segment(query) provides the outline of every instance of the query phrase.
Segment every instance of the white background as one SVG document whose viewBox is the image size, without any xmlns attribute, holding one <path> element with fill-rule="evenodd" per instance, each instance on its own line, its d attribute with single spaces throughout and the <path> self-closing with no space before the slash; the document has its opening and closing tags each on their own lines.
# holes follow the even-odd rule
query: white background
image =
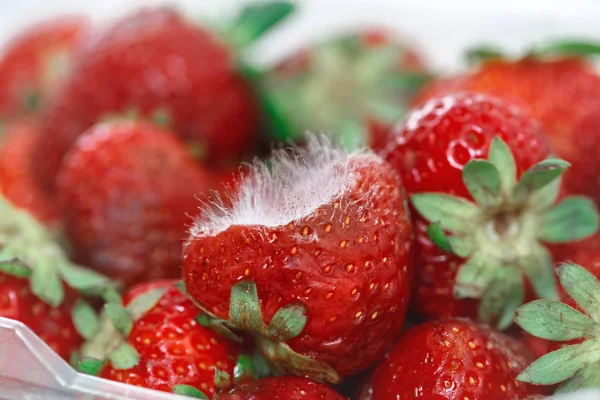
<svg viewBox="0 0 600 400">
<path fill-rule="evenodd" d="M 600 0 L 507 0 L 501 1 L 477 0 L 307 0 L 299 2 L 299 11 L 291 22 L 256 49 L 257 56 L 266 62 L 278 59 L 301 45 L 331 32 L 347 28 L 379 24 L 392 28 L 417 43 L 429 62 L 438 70 L 456 69 L 460 64 L 461 56 L 466 47 L 483 42 L 493 42 L 511 51 L 523 50 L 526 46 L 545 40 L 568 37 L 591 38 L 600 41 Z M 4 42 L 10 34 L 38 19 L 64 13 L 88 13 L 100 22 L 143 5 L 172 4 L 190 12 L 197 17 L 214 17 L 221 14 L 227 14 L 239 0 L 25 0 L 0 0 L 0 43 Z"/>
</svg>

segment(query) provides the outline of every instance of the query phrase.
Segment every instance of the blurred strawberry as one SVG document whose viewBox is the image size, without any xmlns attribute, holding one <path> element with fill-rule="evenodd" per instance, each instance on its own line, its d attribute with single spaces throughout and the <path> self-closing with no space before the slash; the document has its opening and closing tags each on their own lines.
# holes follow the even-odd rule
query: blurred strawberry
<svg viewBox="0 0 600 400">
<path fill-rule="evenodd" d="M 421 103 L 433 97 L 461 91 L 472 91 L 495 96 L 520 107 L 541 123 L 559 157 L 573 164 L 566 176 L 566 186 L 569 191 L 590 196 L 600 205 L 600 163 L 596 157 L 589 157 L 589 151 L 600 144 L 600 78 L 593 64 L 580 56 L 568 56 L 569 53 L 581 52 L 584 56 L 587 50 L 576 44 L 560 43 L 521 59 L 509 60 L 496 57 L 486 60 L 473 72 L 436 81 L 422 91 L 415 103 Z"/>
<path fill-rule="evenodd" d="M 12 118 L 26 114 L 39 112 L 40 105 L 45 103 L 47 97 L 67 75 L 70 69 L 72 56 L 78 40 L 88 28 L 88 20 L 80 16 L 58 18 L 42 22 L 27 28 L 5 45 L 0 55 L 0 119 Z"/>
<path fill-rule="evenodd" d="M 345 398 L 323 383 L 306 378 L 289 376 L 267 378 L 257 382 L 240 385 L 224 393 L 218 394 L 214 400 L 317 400 L 344 400 Z"/>
<path fill-rule="evenodd" d="M 49 226 L 55 226 L 59 224 L 56 208 L 53 202 L 40 187 L 32 169 L 32 157 L 40 135 L 40 127 L 37 121 L 30 119 L 21 119 L 4 125 L 0 134 L 0 193 L 16 206 L 26 210 L 39 220 Z"/>
<path fill-rule="evenodd" d="M 305 131 L 325 133 L 350 148 L 366 144 L 376 148 L 384 143 L 389 126 L 406 114 L 411 97 L 429 78 L 426 68 L 418 54 L 411 48 L 394 38 L 391 33 L 381 30 L 365 30 L 357 33 L 351 33 L 333 38 L 296 53 L 265 75 L 261 83 L 267 116 L 270 121 L 272 136 L 280 140 L 302 141 Z"/>
<path fill-rule="evenodd" d="M 124 17 L 91 37 L 78 54 L 70 77 L 49 103 L 45 121 L 45 130 L 36 156 L 36 170 L 45 188 L 53 189 L 62 158 L 79 135 L 106 116 L 133 112 L 170 127 L 208 160 L 212 162 L 234 158 L 250 150 L 258 132 L 259 117 L 258 108 L 249 85 L 236 67 L 238 52 L 286 16 L 292 9 L 291 4 L 274 2 L 245 8 L 238 19 L 220 36 L 187 20 L 175 11 L 166 8 L 144 10 Z"/>
<path fill-rule="evenodd" d="M 72 244 L 75 258 L 98 270 L 124 282 L 127 286 L 146 280 L 180 276 L 181 247 L 187 226 L 192 222 L 189 216 L 197 213 L 198 202 L 196 195 L 207 193 L 213 186 L 212 178 L 200 167 L 187 149 L 172 132 L 162 130 L 148 123 L 137 121 L 119 121 L 94 126 L 78 140 L 66 158 L 59 177 L 58 197 L 64 219 L 66 233 Z"/>
</svg>

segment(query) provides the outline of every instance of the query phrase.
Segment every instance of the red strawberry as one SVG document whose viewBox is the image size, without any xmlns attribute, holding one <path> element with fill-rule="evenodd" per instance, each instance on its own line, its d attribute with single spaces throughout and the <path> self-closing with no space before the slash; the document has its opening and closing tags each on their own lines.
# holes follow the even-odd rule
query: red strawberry
<svg viewBox="0 0 600 400">
<path fill-rule="evenodd" d="M 429 77 L 423 62 L 414 50 L 394 38 L 391 32 L 380 30 L 367 30 L 342 35 L 317 44 L 292 56 L 266 74 L 261 84 L 267 112 L 272 126 L 272 134 L 279 140 L 301 140 L 306 131 L 326 132 L 349 148 L 354 148 L 366 144 L 376 148 L 384 142 L 389 127 L 405 114 L 412 96 Z"/>
<path fill-rule="evenodd" d="M 49 225 L 58 225 L 58 218 L 55 206 L 41 188 L 32 170 L 32 159 L 34 150 L 40 135 L 40 128 L 37 122 L 29 119 L 24 119 L 5 125 L 0 140 L 0 193 L 16 206 L 25 209 L 40 221 Z"/>
<path fill-rule="evenodd" d="M 204 28 L 196 25 L 170 9 L 150 9 L 127 16 L 89 40 L 78 55 L 69 79 L 49 104 L 45 122 L 45 131 L 38 151 L 37 170 L 43 183 L 53 188 L 62 158 L 79 135 L 107 115 L 134 111 L 146 117 L 152 117 L 168 125 L 183 138 L 203 150 L 204 156 L 212 161 L 237 156 L 249 149 L 258 131 L 259 114 L 249 85 L 235 68 L 236 61 L 232 49 L 223 40 Z M 286 3 L 270 3 L 257 7 L 249 6 L 226 37 L 235 43 L 246 44 L 278 21 L 289 12 L 291 6 Z M 242 32 L 250 36 L 241 37 Z"/>
<path fill-rule="evenodd" d="M 101 377 L 142 387 L 182 394 L 203 394 L 212 398 L 216 389 L 215 378 L 226 380 L 234 376 L 236 381 L 245 379 L 247 375 L 254 374 L 252 358 L 242 353 L 241 347 L 201 325 L 199 317 L 200 312 L 188 297 L 169 281 L 143 283 L 126 295 L 129 301 L 125 303 L 126 308 L 117 303 L 110 303 L 105 306 L 102 326 L 93 338 L 83 346 L 79 367 L 83 372 L 98 373 Z"/>
<path fill-rule="evenodd" d="M 216 396 L 215 400 L 320 400 L 344 400 L 345 398 L 323 383 L 317 382 L 307 378 L 287 376 L 281 376 L 283 377 L 267 378 L 255 383 L 250 383 L 238 386 L 225 393 L 220 394 Z"/>
<path fill-rule="evenodd" d="M 75 258 L 98 270 L 122 281 L 128 286 L 141 281 L 169 277 L 174 278 L 180 275 L 181 243 L 190 220 L 188 213 L 195 213 L 198 206 L 196 196 L 207 192 L 212 186 L 212 178 L 201 169 L 188 151 L 173 134 L 146 123 L 133 121 L 122 121 L 114 123 L 95 125 L 78 141 L 67 156 L 60 174 L 58 195 L 64 218 L 66 232 L 73 246 Z"/>
<path fill-rule="evenodd" d="M 444 321 L 431 322 L 409 329 L 376 368 L 371 381 L 372 387 L 372 400 L 407 399 L 411 398 L 455 400 L 519 400 L 528 395 L 538 393 L 539 389 L 514 381 L 517 376 L 533 358 L 522 344 L 511 338 L 482 325 L 464 319 L 451 319 Z"/>
<path fill-rule="evenodd" d="M 597 373 L 600 363 L 600 348 L 598 337 L 600 322 L 599 316 L 600 304 L 600 286 L 599 273 L 597 269 L 590 271 L 579 265 L 568 263 L 556 268 L 561 285 L 570 297 L 563 302 L 546 299 L 533 301 L 519 308 L 516 313 L 515 322 L 527 332 L 539 338 L 551 341 L 550 352 L 541 357 L 520 374 L 518 379 L 523 382 L 551 386 L 559 384 L 556 394 L 576 391 L 585 388 L 600 388 L 600 378 Z"/>
<path fill-rule="evenodd" d="M 398 177 L 382 159 L 367 151 L 349 153 L 312 139 L 307 150 L 292 154 L 279 152 L 269 165 L 257 164 L 243 180 L 229 206 L 218 204 L 204 209 L 192 228 L 190 237 L 184 247 L 183 274 L 188 292 L 205 310 L 228 326 L 252 332 L 265 356 L 281 369 L 334 383 L 367 367 L 383 355 L 401 330 L 408 299 L 411 270 L 411 228 L 405 205 L 405 199 Z"/>
<path fill-rule="evenodd" d="M 567 175 L 566 185 L 570 191 L 583 193 L 592 197 L 596 202 L 600 202 L 600 165 L 595 157 L 589 157 L 589 150 L 599 143 L 600 131 L 600 79 L 593 65 L 582 58 L 568 57 L 549 59 L 527 57 L 516 61 L 496 59 L 485 62 L 474 72 L 437 81 L 422 91 L 417 102 L 421 102 L 438 96 L 467 90 L 495 96 L 520 107 L 531 116 L 538 120 L 547 133 L 558 156 L 572 163 L 571 171 Z"/>
<path fill-rule="evenodd" d="M 485 322 L 496 322 L 502 329 L 511 324 L 514 311 L 523 301 L 530 283 L 536 297 L 557 297 L 551 257 L 542 243 L 564 243 L 589 236 L 598 230 L 598 215 L 593 203 L 582 197 L 567 198 L 552 209 L 558 190 L 558 178 L 569 164 L 560 160 L 542 160 L 550 155 L 550 149 L 543 132 L 534 121 L 498 100 L 480 95 L 461 94 L 433 99 L 422 108 L 416 110 L 394 132 L 395 136 L 385 153 L 388 160 L 402 176 L 403 182 L 416 210 L 417 266 L 413 303 L 418 311 L 430 318 L 449 316 L 474 316 L 477 308 L 480 319 Z M 444 230 L 453 235 L 446 239 Z M 434 247 L 429 237 L 436 238 Z M 439 223 L 426 228 L 428 223 Z"/>
<path fill-rule="evenodd" d="M 75 290 L 87 293 L 107 294 L 111 283 L 105 278 L 71 263 L 49 232 L 28 214 L 13 207 L 0 196 L 0 284 L 0 316 L 21 321 L 29 327 L 63 358 L 68 360 L 87 334 L 89 328 L 94 326 L 93 310 Z"/>
</svg>

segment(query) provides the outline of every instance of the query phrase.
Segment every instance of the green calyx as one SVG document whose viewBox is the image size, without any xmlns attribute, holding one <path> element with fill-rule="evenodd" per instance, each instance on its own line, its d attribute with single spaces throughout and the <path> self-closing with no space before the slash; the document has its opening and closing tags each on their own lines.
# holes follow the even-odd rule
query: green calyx
<svg viewBox="0 0 600 400">
<path fill-rule="evenodd" d="M 26 212 L 16 209 L 0 196 L 0 214 L 2 218 L 0 222 L 0 272 L 19 277 L 29 279 L 32 292 L 43 301 L 53 307 L 57 307 L 63 302 L 65 295 L 65 284 L 84 295 L 101 296 L 105 299 L 115 298 L 117 288 L 117 284 L 106 277 L 95 272 L 72 263 L 50 232 Z M 97 319 L 90 305 L 79 299 L 73 310 L 73 320 L 81 335 L 85 338 L 89 330 L 97 325 Z"/>
<path fill-rule="evenodd" d="M 558 301 L 543 299 L 531 302 L 519 308 L 516 313 L 515 322 L 523 329 L 534 336 L 553 341 L 564 341 L 577 340 L 581 343 L 567 345 L 558 350 L 546 354 L 533 363 L 516 378 L 520 381 L 541 385 L 561 384 L 555 393 L 566 393 L 586 388 L 600 388 L 600 281 L 586 269 L 578 265 L 568 263 L 560 266 L 557 271 L 561 285 L 583 312 Z"/>
<path fill-rule="evenodd" d="M 369 122 L 374 121 L 383 124 L 394 124 L 405 116 L 410 97 L 432 77 L 427 73 L 402 70 L 401 63 L 404 50 L 400 44 L 392 42 L 371 47 L 361 36 L 353 35 L 314 45 L 307 56 L 306 66 L 300 66 L 297 71 L 292 72 L 275 70 L 265 76 L 260 83 L 262 100 L 271 128 L 272 135 L 279 140 L 303 140 L 306 131 L 327 132 L 334 140 L 351 149 L 370 144 Z"/>
<path fill-rule="evenodd" d="M 542 243 L 565 243 L 579 240 L 598 232 L 599 218 L 594 202 L 582 197 L 570 197 L 555 206 L 561 176 L 570 165 L 564 161 L 556 159 L 547 159 L 533 166 L 517 181 L 515 161 L 507 145 L 498 137 L 491 144 L 488 160 L 473 160 L 463 168 L 463 180 L 474 201 L 439 193 L 416 194 L 411 197 L 414 206 L 425 219 L 432 223 L 428 230 L 429 237 L 441 249 L 466 259 L 457 274 L 454 290 L 454 297 L 480 299 L 479 319 L 487 323 L 494 323 L 503 330 L 512 323 L 514 311 L 522 304 L 524 297 L 524 278 L 529 281 L 538 297 L 555 299 L 557 295 L 552 268 L 553 264 L 550 254 Z"/>
<path fill-rule="evenodd" d="M 82 359 L 89 365 L 100 365 L 94 370 L 99 371 L 108 360 L 114 369 L 130 369 L 139 363 L 140 357 L 136 349 L 127 341 L 135 322 L 143 316 L 156 305 L 166 290 L 162 288 L 149 291 L 137 297 L 125 308 L 120 302 L 110 302 L 105 305 L 98 324 L 92 330 L 91 326 L 84 337 L 88 340 L 82 347 L 81 351 Z M 79 368 L 81 372 L 91 373 L 94 369 L 88 368 L 83 370 Z"/>
</svg>

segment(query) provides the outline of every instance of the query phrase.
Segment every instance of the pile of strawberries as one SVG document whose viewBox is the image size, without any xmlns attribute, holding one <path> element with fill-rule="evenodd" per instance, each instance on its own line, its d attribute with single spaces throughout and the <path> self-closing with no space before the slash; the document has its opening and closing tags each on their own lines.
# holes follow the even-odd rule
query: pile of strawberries
<svg viewBox="0 0 600 400">
<path fill-rule="evenodd" d="M 297 52 L 270 70 L 261 70 L 246 60 L 251 44 L 293 14 L 294 5 L 276 1 L 245 6 L 236 18 L 207 27 L 167 8 L 146 9 L 99 27 L 77 17 L 57 19 L 29 28 L 5 46 L 0 59 L 0 316 L 22 321 L 77 370 L 115 381 L 203 399 L 236 400 L 295 400 L 522 400 L 600 386 L 600 215 L 600 164 L 594 153 L 600 138 L 600 76 L 585 56 L 598 48 L 586 43 L 560 43 L 535 49 L 522 58 L 510 59 L 483 49 L 472 53 L 478 64 L 461 75 L 439 78 L 430 72 L 417 53 L 388 32 L 367 30 L 340 35 Z"/>
</svg>

